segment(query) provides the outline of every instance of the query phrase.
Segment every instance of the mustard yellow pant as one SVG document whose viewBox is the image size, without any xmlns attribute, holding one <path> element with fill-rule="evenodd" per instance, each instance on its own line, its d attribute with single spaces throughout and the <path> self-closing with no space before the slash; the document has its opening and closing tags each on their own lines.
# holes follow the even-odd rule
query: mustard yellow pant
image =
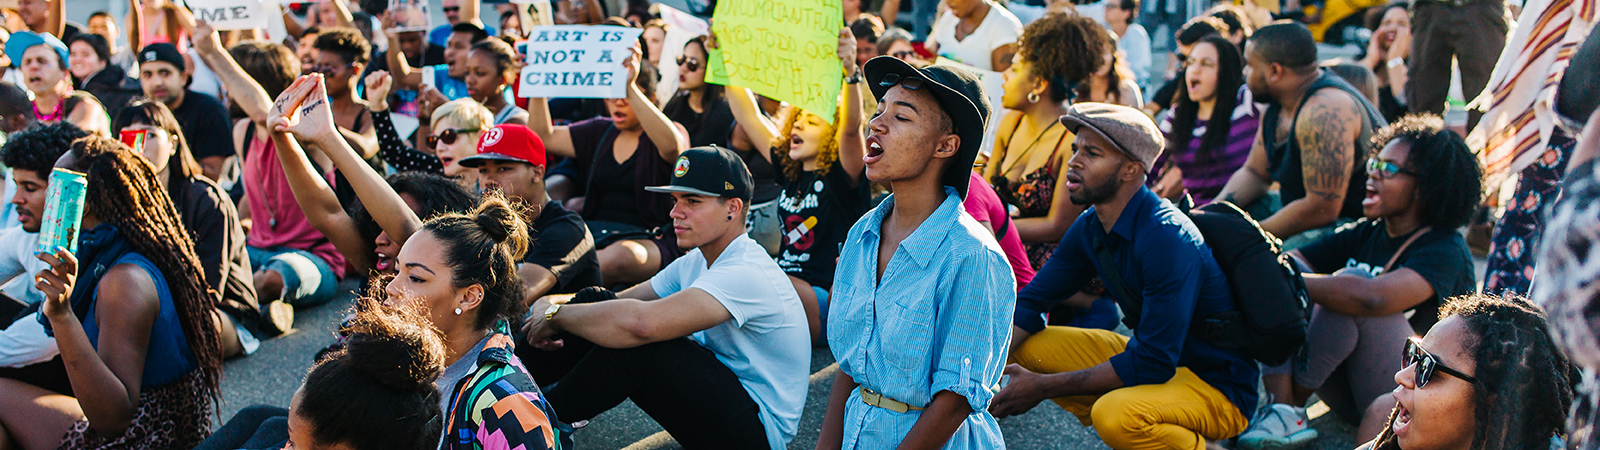
<svg viewBox="0 0 1600 450">
<path fill-rule="evenodd" d="M 1072 413 L 1086 426 L 1092 426 L 1104 442 L 1113 449 L 1167 449 L 1204 450 L 1207 439 L 1219 441 L 1244 432 L 1249 420 L 1219 391 L 1200 379 L 1189 368 L 1179 367 L 1171 380 L 1162 384 L 1125 387 L 1098 396 L 1072 396 L 1052 399 L 1062 408 Z M 1013 356 L 1014 362 L 1036 373 L 1061 373 L 1093 367 L 1124 351 L 1129 338 L 1109 331 L 1066 327 L 1048 327 L 1026 340 Z"/>
</svg>

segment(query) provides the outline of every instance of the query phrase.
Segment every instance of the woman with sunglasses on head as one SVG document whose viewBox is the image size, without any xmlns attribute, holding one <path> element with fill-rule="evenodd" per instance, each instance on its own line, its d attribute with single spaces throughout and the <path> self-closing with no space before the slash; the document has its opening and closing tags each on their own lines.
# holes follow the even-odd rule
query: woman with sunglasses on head
<svg viewBox="0 0 1600 450">
<path fill-rule="evenodd" d="M 833 122 L 798 107 L 790 107 L 780 127 L 762 114 L 749 90 L 741 87 L 730 87 L 729 102 L 742 130 L 758 143 L 767 143 L 767 152 L 762 152 L 763 161 L 780 168 L 776 181 L 783 187 L 777 204 L 781 230 L 777 263 L 788 275 L 805 309 L 813 343 L 824 344 L 828 300 L 833 286 L 835 265 L 850 228 L 869 208 L 870 184 L 861 179 L 865 170 L 861 80 L 855 57 L 855 38 L 847 27 L 839 32 L 836 54 L 845 70 L 852 75 L 846 79 Z"/>
<path fill-rule="evenodd" d="M 1265 406 L 1238 442 L 1248 448 L 1273 448 L 1299 446 L 1317 435 L 1305 425 L 1304 404 L 1314 392 L 1344 421 L 1359 425 L 1360 436 L 1377 435 L 1394 403 L 1389 375 L 1395 370 L 1406 338 L 1432 329 L 1444 299 L 1475 292 L 1473 261 L 1458 228 L 1465 224 L 1481 197 L 1483 170 L 1463 140 L 1445 127 L 1441 118 L 1430 116 L 1408 116 L 1376 133 L 1366 166 L 1368 177 L 1363 218 L 1291 253 L 1308 267 L 1304 284 L 1314 305 L 1307 333 L 1310 338 L 1295 361 L 1263 370 L 1263 382 L 1276 403 Z"/>
<path fill-rule="evenodd" d="M 1523 298 L 1475 294 L 1450 300 L 1440 312 L 1441 319 L 1424 338 L 1410 338 L 1403 343 L 1403 367 L 1393 374 L 1393 395 L 1397 402 L 1381 432 L 1357 450 L 1460 450 L 1505 449 L 1539 450 L 1564 448 L 1562 436 L 1566 413 L 1573 400 L 1573 389 L 1579 375 L 1552 340 L 1544 313 Z"/>
<path fill-rule="evenodd" d="M 632 285 L 648 279 L 667 264 L 684 254 L 669 228 L 672 196 L 645 191 L 644 187 L 668 184 L 680 151 L 689 148 L 688 134 L 684 127 L 668 119 L 654 104 L 655 69 L 642 63 L 638 46 L 623 61 L 629 76 L 625 98 L 607 100 L 608 116 L 591 119 L 565 126 L 553 126 L 546 99 L 536 98 L 530 100 L 530 127 L 544 143 L 549 154 L 573 160 L 576 178 L 574 185 L 582 188 L 584 197 L 578 210 L 594 236 L 603 278 L 608 285 Z"/>
<path fill-rule="evenodd" d="M 493 112 L 493 125 L 506 124 L 526 125 L 528 120 L 528 112 L 508 102 L 506 92 L 517 79 L 518 69 L 516 64 L 517 56 L 514 50 L 508 44 L 498 39 L 489 39 L 472 45 L 467 60 L 467 72 L 464 78 L 467 88 L 468 96 Z"/>
<path fill-rule="evenodd" d="M 1160 123 L 1167 141 L 1167 149 L 1157 161 L 1149 182 L 1157 195 L 1178 202 L 1186 192 L 1197 205 L 1210 203 L 1226 184 L 1233 172 L 1244 164 L 1255 140 L 1261 110 L 1257 108 L 1244 81 L 1242 57 L 1235 46 L 1221 36 L 1204 37 L 1191 48 L 1183 74 L 1184 85 L 1174 100 L 1174 111 Z"/>
</svg>

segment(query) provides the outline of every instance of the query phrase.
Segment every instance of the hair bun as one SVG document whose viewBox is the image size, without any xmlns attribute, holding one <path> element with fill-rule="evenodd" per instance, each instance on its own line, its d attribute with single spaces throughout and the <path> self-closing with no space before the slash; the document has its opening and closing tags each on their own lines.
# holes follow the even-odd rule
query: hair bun
<svg viewBox="0 0 1600 450">
<path fill-rule="evenodd" d="M 369 374 L 385 386 L 400 390 L 430 389 L 444 370 L 445 347 L 441 336 L 420 313 L 411 309 L 385 306 L 370 298 L 362 301 L 348 327 L 352 332 L 346 344 L 347 364 L 358 371 Z"/>
<path fill-rule="evenodd" d="M 521 259 L 528 247 L 529 231 L 521 209 L 514 206 L 501 194 L 491 193 L 483 197 L 473 216 L 474 221 L 484 233 L 497 243 L 505 245 L 513 259 Z"/>
</svg>

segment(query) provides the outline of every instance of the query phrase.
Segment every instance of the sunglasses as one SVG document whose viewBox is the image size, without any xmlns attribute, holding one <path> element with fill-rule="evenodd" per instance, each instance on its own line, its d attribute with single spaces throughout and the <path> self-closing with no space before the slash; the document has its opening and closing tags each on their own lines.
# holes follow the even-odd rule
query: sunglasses
<svg viewBox="0 0 1600 450">
<path fill-rule="evenodd" d="M 308 73 L 316 73 L 326 75 L 332 75 L 343 69 L 354 65 L 353 63 L 342 66 L 334 65 L 314 65 L 309 68 L 310 72 Z"/>
<path fill-rule="evenodd" d="M 1396 175 L 1401 174 L 1416 176 L 1415 173 L 1400 166 L 1392 162 L 1375 158 L 1371 158 L 1367 161 L 1366 170 L 1367 174 L 1386 180 L 1394 178 Z"/>
<path fill-rule="evenodd" d="M 907 60 L 915 56 L 916 56 L 916 52 L 907 50 L 908 51 L 901 51 L 890 53 L 894 58 L 903 60 Z"/>
<path fill-rule="evenodd" d="M 458 138 L 463 135 L 468 133 L 472 133 L 480 131 L 479 129 L 445 129 L 438 134 L 426 136 L 426 141 L 429 147 L 435 147 L 440 143 L 447 145 L 453 145 Z"/>
<path fill-rule="evenodd" d="M 1414 367 L 1415 381 L 1416 388 L 1423 388 L 1429 381 L 1436 371 L 1442 372 L 1467 382 L 1476 384 L 1477 380 L 1473 377 L 1462 372 L 1451 368 L 1440 362 L 1438 358 L 1420 347 L 1421 338 L 1412 337 L 1407 340 L 1403 355 L 1406 367 Z"/>
<path fill-rule="evenodd" d="M 459 11 L 461 7 L 444 7 L 440 10 L 446 13 L 454 13 Z"/>
<path fill-rule="evenodd" d="M 903 77 L 897 73 L 891 73 L 885 75 L 879 83 L 880 87 L 887 89 L 897 85 L 909 90 L 919 90 L 925 81 L 922 77 L 914 76 Z"/>
<path fill-rule="evenodd" d="M 698 72 L 702 64 L 699 60 L 686 57 L 687 56 L 680 56 L 675 60 L 679 66 L 687 66 L 687 72 Z"/>
</svg>

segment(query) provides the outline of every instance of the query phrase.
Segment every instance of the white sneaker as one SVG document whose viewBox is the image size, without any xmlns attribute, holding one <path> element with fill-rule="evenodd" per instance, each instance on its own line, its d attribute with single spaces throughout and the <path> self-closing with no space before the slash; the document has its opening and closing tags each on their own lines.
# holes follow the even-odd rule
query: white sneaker
<svg viewBox="0 0 1600 450">
<path fill-rule="evenodd" d="M 1305 409 L 1284 404 L 1273 403 L 1258 412 L 1248 428 L 1238 439 L 1238 445 L 1242 448 L 1268 450 L 1284 450 L 1300 448 L 1318 437 L 1317 430 L 1310 428 Z"/>
</svg>

